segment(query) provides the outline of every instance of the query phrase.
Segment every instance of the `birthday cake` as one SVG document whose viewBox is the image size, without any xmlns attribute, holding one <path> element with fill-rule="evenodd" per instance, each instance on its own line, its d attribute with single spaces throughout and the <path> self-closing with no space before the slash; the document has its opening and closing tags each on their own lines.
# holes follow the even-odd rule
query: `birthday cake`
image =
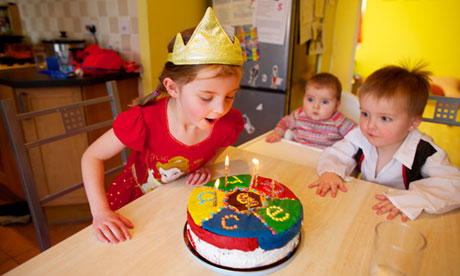
<svg viewBox="0 0 460 276">
<path fill-rule="evenodd" d="M 215 189 L 216 179 L 194 189 L 191 194 L 188 203 L 187 235 L 190 244 L 199 255 L 214 264 L 228 268 L 243 269 L 262 267 L 270 265 L 287 258 L 296 248 L 299 242 L 303 213 L 301 202 L 287 187 L 280 183 L 264 177 L 256 177 L 250 189 L 251 175 L 228 176 L 227 187 L 225 187 L 225 178 L 221 176 L 219 188 Z"/>
</svg>

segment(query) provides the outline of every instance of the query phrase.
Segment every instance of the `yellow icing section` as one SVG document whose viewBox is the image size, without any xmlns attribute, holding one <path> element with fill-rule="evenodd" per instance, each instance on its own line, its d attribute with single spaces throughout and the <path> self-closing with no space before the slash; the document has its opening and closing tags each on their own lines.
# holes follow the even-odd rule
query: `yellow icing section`
<svg viewBox="0 0 460 276">
<path fill-rule="evenodd" d="M 188 203 L 188 211 L 195 223 L 197 225 L 201 226 L 203 221 L 204 220 L 208 220 L 213 217 L 213 215 L 219 212 L 223 206 L 223 200 L 225 196 L 225 192 L 223 191 L 217 190 L 217 194 L 215 195 L 216 190 L 210 187 L 202 186 L 194 189 L 191 194 Z M 216 206 L 214 206 L 216 199 L 217 195 L 217 201 Z"/>
</svg>

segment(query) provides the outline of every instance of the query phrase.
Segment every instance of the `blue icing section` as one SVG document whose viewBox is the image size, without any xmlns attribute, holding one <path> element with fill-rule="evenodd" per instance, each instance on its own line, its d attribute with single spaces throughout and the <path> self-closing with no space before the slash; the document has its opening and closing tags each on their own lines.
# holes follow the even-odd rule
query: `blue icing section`
<svg viewBox="0 0 460 276">
<path fill-rule="evenodd" d="M 220 235 L 232 237 L 248 238 L 263 237 L 268 240 L 269 238 L 273 236 L 271 232 L 257 217 L 253 215 L 239 214 L 232 210 L 225 207 L 222 211 L 216 214 L 209 220 L 203 222 L 202 228 L 209 231 Z M 223 228 L 222 223 L 222 219 L 226 217 L 225 222 L 226 226 L 230 227 L 237 226 L 237 228 L 233 229 L 227 229 Z M 239 221 L 234 218 L 233 216 L 238 217 Z"/>
<path fill-rule="evenodd" d="M 270 236 L 272 237 L 267 237 L 263 236 L 258 239 L 259 246 L 263 249 L 266 250 L 270 250 L 282 247 L 283 246 L 292 239 L 298 234 L 302 225 L 303 214 L 303 210 L 302 209 L 300 215 L 298 218 L 295 224 L 287 231 L 285 231 L 276 235 L 276 239 L 273 239 L 273 235 Z"/>
</svg>

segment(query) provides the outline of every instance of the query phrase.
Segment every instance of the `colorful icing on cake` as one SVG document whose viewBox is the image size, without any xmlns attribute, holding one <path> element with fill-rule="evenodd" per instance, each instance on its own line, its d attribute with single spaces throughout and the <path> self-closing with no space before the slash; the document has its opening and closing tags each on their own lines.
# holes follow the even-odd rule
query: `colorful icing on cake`
<svg viewBox="0 0 460 276">
<path fill-rule="evenodd" d="M 214 189 L 215 179 L 193 190 L 190 196 L 188 204 L 188 213 L 187 234 L 191 245 L 202 257 L 215 264 L 230 268 L 254 268 L 272 264 L 288 256 L 296 247 L 299 241 L 299 235 L 302 223 L 303 214 L 302 205 L 296 196 L 285 186 L 278 182 L 274 182 L 269 178 L 257 177 L 257 186 L 253 185 L 249 190 L 251 175 L 228 176 L 228 185 L 225 189 L 225 178 L 221 176 L 219 189 Z M 272 194 L 272 185 L 275 186 Z"/>
</svg>

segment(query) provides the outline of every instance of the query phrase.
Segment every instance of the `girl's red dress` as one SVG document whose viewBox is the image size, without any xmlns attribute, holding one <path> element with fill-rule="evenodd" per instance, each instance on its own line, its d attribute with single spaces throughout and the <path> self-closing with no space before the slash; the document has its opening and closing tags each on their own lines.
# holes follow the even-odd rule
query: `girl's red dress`
<svg viewBox="0 0 460 276">
<path fill-rule="evenodd" d="M 167 106 L 168 98 L 158 99 L 154 104 L 143 107 L 136 106 L 120 114 L 113 123 L 114 133 L 122 143 L 133 150 L 122 173 L 117 177 L 107 191 L 107 197 L 111 209 L 116 210 L 144 194 L 145 188 L 155 185 L 168 183 L 187 173 L 192 172 L 207 163 L 215 155 L 217 148 L 226 147 L 234 143 L 237 139 L 244 126 L 244 121 L 239 111 L 232 109 L 223 117 L 216 122 L 208 138 L 197 144 L 188 146 L 175 139 L 169 131 L 167 119 Z"/>
</svg>

